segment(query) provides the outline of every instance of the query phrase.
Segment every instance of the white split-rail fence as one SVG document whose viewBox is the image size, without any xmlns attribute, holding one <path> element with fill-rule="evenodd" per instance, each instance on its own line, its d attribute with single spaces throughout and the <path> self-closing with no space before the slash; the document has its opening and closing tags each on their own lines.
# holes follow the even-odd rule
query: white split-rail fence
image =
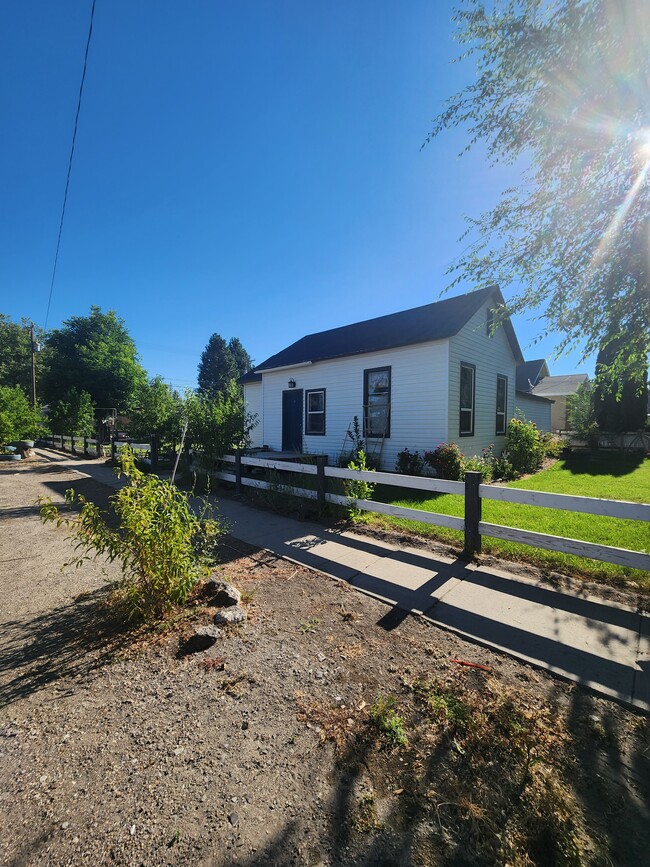
<svg viewBox="0 0 650 867">
<path fill-rule="evenodd" d="M 481 537 L 485 536 L 642 570 L 650 571 L 650 553 L 630 550 L 485 522 L 481 515 L 483 500 L 495 500 L 644 522 L 650 521 L 650 504 L 569 495 L 483 484 L 480 473 L 467 473 L 463 482 L 374 471 L 360 471 L 328 466 L 324 457 L 317 456 L 316 465 L 280 460 L 271 460 L 237 454 L 224 456 L 223 462 L 234 464 L 232 471 L 222 469 L 213 474 L 218 478 L 234 483 L 239 492 L 243 485 L 260 489 L 277 489 L 277 484 L 245 475 L 242 471 L 243 467 L 296 473 L 316 476 L 316 490 L 280 484 L 281 490 L 296 496 L 344 506 L 351 505 L 361 510 L 404 518 L 464 532 L 464 553 L 469 557 L 481 551 Z M 368 500 L 356 500 L 326 491 L 326 478 L 360 481 L 439 493 L 461 495 L 465 501 L 464 518 Z"/>
</svg>

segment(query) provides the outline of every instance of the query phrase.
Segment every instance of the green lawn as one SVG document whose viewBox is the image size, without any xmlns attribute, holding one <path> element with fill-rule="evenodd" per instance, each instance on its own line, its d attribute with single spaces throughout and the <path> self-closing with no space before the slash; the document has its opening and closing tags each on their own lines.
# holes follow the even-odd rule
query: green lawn
<svg viewBox="0 0 650 867">
<path fill-rule="evenodd" d="M 650 460 L 638 456 L 619 453 L 596 453 L 572 456 L 525 480 L 511 483 L 511 487 L 551 492 L 650 503 Z M 483 500 L 483 521 L 633 550 L 650 552 L 650 523 L 575 513 L 539 507 Z M 642 571 L 484 537 L 483 551 L 511 559 L 525 561 L 571 574 L 617 582 L 630 581 L 650 592 L 650 573 Z M 398 505 L 463 517 L 463 498 L 455 495 L 437 495 L 378 485 L 373 498 Z M 373 523 L 388 523 L 454 543 L 462 542 L 462 533 L 409 520 L 372 515 L 370 519 Z"/>
</svg>

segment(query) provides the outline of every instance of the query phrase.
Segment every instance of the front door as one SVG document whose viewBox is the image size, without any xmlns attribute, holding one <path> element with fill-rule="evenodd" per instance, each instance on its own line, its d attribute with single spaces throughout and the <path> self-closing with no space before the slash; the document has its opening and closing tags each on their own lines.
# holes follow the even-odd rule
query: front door
<svg viewBox="0 0 650 867">
<path fill-rule="evenodd" d="M 303 389 L 293 389 L 283 392 L 282 397 L 282 451 L 302 452 L 303 412 Z"/>
</svg>

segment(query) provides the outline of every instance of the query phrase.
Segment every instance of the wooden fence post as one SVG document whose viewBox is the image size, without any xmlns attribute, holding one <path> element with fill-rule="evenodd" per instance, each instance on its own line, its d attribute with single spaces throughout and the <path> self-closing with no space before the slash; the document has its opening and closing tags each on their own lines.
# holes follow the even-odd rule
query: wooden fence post
<svg viewBox="0 0 650 867">
<path fill-rule="evenodd" d="M 96 439 L 96 457 L 99 458 L 102 452 L 101 451 L 102 429 L 102 424 L 100 420 L 97 425 L 97 429 L 95 433 Z"/>
<path fill-rule="evenodd" d="M 114 465 L 116 461 L 116 437 L 112 435 L 111 440 L 111 461 Z"/>
<path fill-rule="evenodd" d="M 72 433 L 71 438 L 71 454 L 76 455 L 75 437 Z"/>
<path fill-rule="evenodd" d="M 242 481 L 241 483 L 242 475 L 241 450 L 236 448 L 235 453 L 235 473 L 236 477 L 235 486 L 235 491 L 237 495 L 241 495 L 242 485 Z"/>
<path fill-rule="evenodd" d="M 326 486 L 325 467 L 327 463 L 327 455 L 316 455 L 317 479 L 317 499 L 320 506 L 324 506 L 326 502 Z"/>
<path fill-rule="evenodd" d="M 482 481 L 482 475 L 478 472 L 465 472 L 465 519 L 464 542 L 464 555 L 469 558 L 481 553 L 481 536 L 479 530 L 479 523 L 481 519 L 482 506 L 479 487 Z"/>
</svg>

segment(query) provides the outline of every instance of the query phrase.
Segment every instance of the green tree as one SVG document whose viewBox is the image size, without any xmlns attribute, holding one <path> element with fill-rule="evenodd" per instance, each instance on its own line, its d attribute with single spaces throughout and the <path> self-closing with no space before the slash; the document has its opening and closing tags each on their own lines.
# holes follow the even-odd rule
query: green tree
<svg viewBox="0 0 650 867">
<path fill-rule="evenodd" d="M 12 387 L 18 385 L 30 399 L 32 394 L 30 321 L 24 317 L 19 324 L 4 314 L 0 314 L 0 385 Z M 37 389 L 37 398 L 40 394 L 39 386 L 47 363 L 47 353 L 36 352 L 35 357 Z M 41 328 L 35 327 L 35 345 L 40 347 L 44 341 L 44 333 Z"/>
<path fill-rule="evenodd" d="M 587 381 L 582 383 L 574 394 L 567 397 L 567 421 L 569 430 L 574 431 L 579 438 L 592 442 L 597 440 L 598 433 L 594 409 L 594 395 L 591 383 Z"/>
<path fill-rule="evenodd" d="M 635 378 L 623 380 L 616 391 L 608 388 L 607 381 L 600 374 L 603 369 L 607 370 L 611 368 L 613 359 L 625 355 L 627 348 L 626 337 L 622 335 L 607 342 L 598 353 L 596 368 L 596 382 L 594 392 L 594 407 L 596 421 L 600 430 L 607 432 L 637 431 L 644 427 L 647 415 L 647 369 L 644 365 Z"/>
<path fill-rule="evenodd" d="M 104 314 L 98 306 L 92 306 L 89 315 L 85 317 L 73 317 L 63 323 L 63 327 L 52 332 L 47 338 L 48 368 L 43 381 L 44 394 L 48 401 L 53 402 L 62 398 L 70 388 L 87 392 L 96 406 L 101 408 L 114 407 L 119 411 L 129 411 L 137 388 L 146 381 L 146 374 L 140 363 L 135 344 L 128 332 L 124 321 L 111 310 Z"/>
<path fill-rule="evenodd" d="M 146 437 L 153 432 L 157 433 L 164 443 L 170 443 L 179 438 L 183 405 L 182 399 L 176 391 L 159 376 L 155 376 L 137 388 L 134 399 L 134 407 L 131 413 L 131 421 L 130 430 L 133 436 L 140 437 Z"/>
<path fill-rule="evenodd" d="M 210 338 L 202 354 L 198 369 L 198 379 L 199 389 L 202 393 L 214 395 L 218 393 L 227 391 L 231 382 L 248 371 L 252 366 L 251 358 L 243 347 L 238 338 L 233 338 L 227 343 L 219 334 L 214 333 Z"/>
<path fill-rule="evenodd" d="M 33 408 L 20 386 L 17 385 L 13 387 L 0 386 L 0 442 L 5 444 L 15 440 L 36 438 L 44 428 L 39 410 Z"/>
<path fill-rule="evenodd" d="M 205 470 L 211 470 L 214 466 L 215 461 L 234 449 L 247 447 L 250 443 L 250 433 L 258 420 L 246 413 L 241 389 L 231 380 L 226 390 L 213 395 L 191 392 L 186 393 L 185 410 L 188 421 L 188 437 L 193 447 L 195 455 Z"/>
<path fill-rule="evenodd" d="M 250 356 L 243 346 L 238 338 L 234 337 L 228 341 L 228 349 L 232 357 L 235 368 L 235 377 L 238 378 L 249 371 L 253 366 L 253 362 Z"/>
<path fill-rule="evenodd" d="M 81 436 L 92 436 L 95 431 L 95 409 L 91 398 L 88 392 L 80 391 L 73 387 L 67 390 L 59 399 L 51 404 L 49 412 L 49 423 L 52 433 Z"/>
<path fill-rule="evenodd" d="M 650 348 L 650 303 L 648 261 L 650 198 L 650 50 L 650 4 L 645 0 L 514 0 L 486 5 L 478 0 L 469 0 L 468 8 L 454 13 L 464 60 L 476 62 L 476 79 L 448 101 L 435 121 L 430 138 L 453 126 L 467 129 L 467 150 L 479 143 L 485 145 L 490 162 L 523 166 L 521 182 L 505 191 L 495 207 L 469 223 L 470 242 L 451 268 L 453 283 L 500 284 L 503 289 L 514 288 L 507 313 L 540 313 L 541 336 L 552 335 L 558 340 L 558 352 L 580 345 L 585 357 L 624 332 L 626 345 L 618 344 L 601 371 L 601 380 L 611 391 L 619 380 L 638 382 Z"/>
</svg>

